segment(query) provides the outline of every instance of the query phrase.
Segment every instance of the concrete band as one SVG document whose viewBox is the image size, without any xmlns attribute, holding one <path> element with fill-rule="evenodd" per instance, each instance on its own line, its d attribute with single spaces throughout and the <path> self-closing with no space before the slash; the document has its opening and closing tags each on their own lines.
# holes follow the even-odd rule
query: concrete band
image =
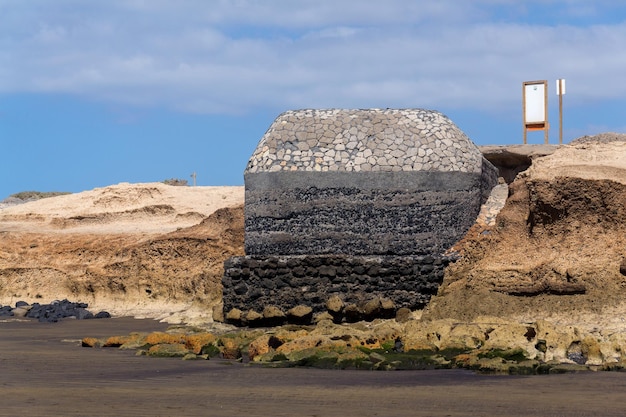
<svg viewBox="0 0 626 417">
<path fill-rule="evenodd" d="M 310 172 L 286 171 L 284 172 L 272 172 L 248 173 L 244 174 L 245 188 L 247 193 L 261 192 L 269 190 L 307 189 L 312 187 L 319 188 L 354 188 L 364 190 L 395 190 L 428 191 L 452 191 L 481 189 L 489 184 L 481 185 L 482 173 L 471 173 L 455 171 L 423 171 L 401 172 Z M 250 201 L 251 194 L 246 194 L 246 202 Z"/>
</svg>

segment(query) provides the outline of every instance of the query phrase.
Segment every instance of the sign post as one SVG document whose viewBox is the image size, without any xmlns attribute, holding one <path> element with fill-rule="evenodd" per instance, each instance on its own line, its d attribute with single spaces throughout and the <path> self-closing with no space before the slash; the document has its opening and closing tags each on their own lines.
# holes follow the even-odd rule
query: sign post
<svg viewBox="0 0 626 417">
<path fill-rule="evenodd" d="M 548 99 L 547 92 L 547 80 L 535 81 L 523 82 L 522 87 L 523 127 L 523 143 L 527 144 L 527 132 L 530 131 L 544 130 L 544 141 L 547 145 L 549 141 L 548 105 L 547 104 Z"/>
<path fill-rule="evenodd" d="M 558 79 L 556 83 L 556 88 L 557 94 L 559 98 L 559 144 L 563 144 L 563 97 L 562 97 L 565 93 L 565 79 Z"/>
</svg>

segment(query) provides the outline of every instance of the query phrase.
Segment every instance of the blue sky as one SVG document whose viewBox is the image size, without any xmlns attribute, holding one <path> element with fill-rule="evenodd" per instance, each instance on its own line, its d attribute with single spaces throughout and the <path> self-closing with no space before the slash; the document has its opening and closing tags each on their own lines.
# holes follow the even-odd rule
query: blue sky
<svg viewBox="0 0 626 417">
<path fill-rule="evenodd" d="M 191 180 L 191 172 L 197 172 L 197 185 L 243 185 L 243 170 L 259 139 L 277 115 L 288 109 L 317 108 L 423 108 L 439 110 L 448 116 L 478 145 L 522 143 L 521 82 L 548 79 L 549 99 L 550 143 L 558 143 L 558 100 L 554 89 L 556 78 L 567 79 L 567 93 L 564 97 L 564 141 L 608 131 L 626 132 L 626 1 L 618 0 L 471 0 L 177 0 L 0 0 L 0 199 L 25 190 L 78 192 L 123 182 L 151 182 L 174 178 Z M 529 143 L 543 143 L 543 132 L 529 134 Z"/>
</svg>

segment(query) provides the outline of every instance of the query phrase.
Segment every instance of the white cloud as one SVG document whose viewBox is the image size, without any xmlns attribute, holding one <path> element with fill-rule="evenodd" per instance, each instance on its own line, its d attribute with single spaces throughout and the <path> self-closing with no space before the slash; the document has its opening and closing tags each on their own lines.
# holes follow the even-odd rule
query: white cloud
<svg viewBox="0 0 626 417">
<path fill-rule="evenodd" d="M 61 92 L 144 106 L 161 106 L 196 112 L 235 112 L 267 107 L 279 109 L 307 107 L 467 107 L 498 111 L 508 106 L 518 111 L 522 80 L 566 78 L 572 102 L 613 97 L 626 95 L 626 85 L 620 81 L 626 70 L 626 58 L 621 50 L 626 41 L 626 23 L 586 25 L 544 25 L 522 20 L 526 11 L 514 0 L 412 2 L 393 0 L 385 2 L 357 0 L 332 1 L 250 0 L 209 1 L 121 0 L 88 3 L 75 0 L 12 2 L 0 0 L 0 12 L 4 17 L 0 35 L 0 92 Z M 575 16 L 587 2 L 572 0 L 524 2 L 534 8 L 550 7 Z M 606 6 L 596 2 L 594 17 Z"/>
</svg>

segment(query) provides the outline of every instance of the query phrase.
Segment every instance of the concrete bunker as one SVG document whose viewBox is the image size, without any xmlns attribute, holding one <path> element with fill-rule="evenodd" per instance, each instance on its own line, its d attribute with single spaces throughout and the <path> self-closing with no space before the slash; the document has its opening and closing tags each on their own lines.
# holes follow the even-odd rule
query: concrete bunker
<svg viewBox="0 0 626 417">
<path fill-rule="evenodd" d="M 476 219 L 482 204 L 497 181 L 497 172 L 467 136 L 449 119 L 439 112 L 420 109 L 372 109 L 358 110 L 330 109 L 289 111 L 280 115 L 262 137 L 245 170 L 245 257 L 230 258 L 225 264 L 224 289 L 224 309 L 227 321 L 249 324 L 245 314 L 257 317 L 271 305 L 277 320 L 289 320 L 288 313 L 296 307 L 313 314 L 327 312 L 329 300 L 340 299 L 346 309 L 363 313 L 350 315 L 334 312 L 335 321 L 390 315 L 400 307 L 422 308 L 436 291 L 443 278 L 443 270 L 450 260 L 444 252 L 463 236 Z"/>
</svg>

